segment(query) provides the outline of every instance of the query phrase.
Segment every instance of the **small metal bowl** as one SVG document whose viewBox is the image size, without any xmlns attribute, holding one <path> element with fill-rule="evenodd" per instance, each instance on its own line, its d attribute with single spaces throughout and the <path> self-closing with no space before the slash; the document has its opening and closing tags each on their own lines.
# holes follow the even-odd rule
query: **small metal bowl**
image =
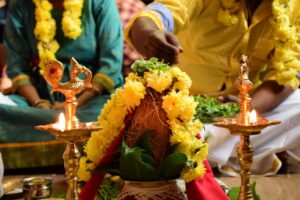
<svg viewBox="0 0 300 200">
<path fill-rule="evenodd" d="M 38 199 L 47 198 L 51 196 L 52 185 L 52 181 L 50 178 L 38 177 L 29 177 L 22 180 L 23 196 L 25 200 Z"/>
</svg>

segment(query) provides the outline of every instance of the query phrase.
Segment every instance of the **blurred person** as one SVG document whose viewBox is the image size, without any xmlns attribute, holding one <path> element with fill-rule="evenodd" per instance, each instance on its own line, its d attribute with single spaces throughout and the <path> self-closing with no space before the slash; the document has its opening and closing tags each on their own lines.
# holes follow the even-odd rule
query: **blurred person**
<svg viewBox="0 0 300 200">
<path fill-rule="evenodd" d="M 64 73 L 61 82 L 69 81 L 71 67 L 69 63 L 72 56 L 82 65 L 86 66 L 93 74 L 92 89 L 86 89 L 77 97 L 78 107 L 77 112 L 79 120 L 83 122 L 96 121 L 104 103 L 108 100 L 110 93 L 117 87 L 122 85 L 123 79 L 121 74 L 123 45 L 122 28 L 118 11 L 114 1 L 106 0 L 101 1 L 93 0 L 80 0 L 76 1 L 70 0 L 19 0 L 9 2 L 8 15 L 5 29 L 4 40 L 8 56 L 7 74 L 12 80 L 13 94 L 8 96 L 17 106 L 12 106 L 0 104 L 0 143 L 4 146 L 11 143 L 17 143 L 21 146 L 31 144 L 40 145 L 36 153 L 45 151 L 45 145 L 54 139 L 50 134 L 36 130 L 33 126 L 56 122 L 57 114 L 64 108 L 64 95 L 58 92 L 50 93 L 51 89 L 43 77 L 43 67 L 47 60 L 56 59 L 64 64 Z M 40 161 L 35 158 L 35 162 L 26 162 L 33 166 L 38 163 L 45 165 L 50 159 Z M 52 154 L 58 155 L 53 151 Z"/>
</svg>

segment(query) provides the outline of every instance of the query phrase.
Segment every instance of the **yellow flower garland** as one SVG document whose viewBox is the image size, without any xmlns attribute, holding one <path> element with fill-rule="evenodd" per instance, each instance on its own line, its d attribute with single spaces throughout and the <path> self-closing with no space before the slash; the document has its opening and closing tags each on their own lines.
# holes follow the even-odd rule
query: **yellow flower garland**
<svg viewBox="0 0 300 200">
<path fill-rule="evenodd" d="M 37 47 L 39 55 L 40 61 L 39 65 L 40 69 L 40 73 L 43 74 L 44 65 L 47 60 L 52 59 L 56 59 L 55 53 L 59 50 L 59 43 L 55 40 L 56 30 L 56 24 L 55 20 L 51 17 L 51 11 L 53 8 L 52 4 L 47 0 L 33 0 L 35 7 L 35 15 L 36 25 L 34 30 L 34 34 L 38 41 Z M 71 39 L 75 39 L 79 37 L 82 31 L 81 26 L 81 22 L 80 18 L 82 13 L 83 3 L 84 0 L 64 0 L 63 7 L 64 5 L 64 9 L 62 21 L 62 29 L 65 36 Z"/>
<path fill-rule="evenodd" d="M 297 89 L 299 85 L 299 79 L 296 78 L 297 73 L 299 73 L 300 69 L 300 62 L 297 57 L 298 55 L 299 47 L 297 47 L 297 43 L 299 40 L 299 36 L 300 26 L 296 27 L 294 24 L 293 13 L 293 8 L 296 2 L 295 0 L 273 0 L 272 5 L 272 11 L 273 15 L 272 22 L 274 28 L 275 48 L 274 54 L 271 65 L 276 70 L 268 74 L 266 78 L 275 79 L 280 85 L 290 85 L 293 89 Z M 237 13 L 240 8 L 240 4 L 239 0 L 221 0 L 222 8 L 218 11 L 218 15 L 217 17 L 220 22 L 228 26 L 236 24 L 238 22 Z"/>
<path fill-rule="evenodd" d="M 168 91 L 164 97 L 162 107 L 166 111 L 168 118 L 168 123 L 172 132 L 170 139 L 170 145 L 180 143 L 177 150 L 185 154 L 188 158 L 190 165 L 184 168 L 181 173 L 181 177 L 187 182 L 191 181 L 201 176 L 205 173 L 205 169 L 202 163 L 206 158 L 208 154 L 208 144 L 196 137 L 199 132 L 202 128 L 202 122 L 193 118 L 197 104 L 189 94 L 188 90 L 191 85 L 191 81 L 187 74 L 183 72 L 177 67 L 174 67 L 165 72 L 153 70 L 145 72 L 143 76 L 139 76 L 135 73 L 131 73 L 127 78 L 123 89 L 119 88 L 111 97 L 104 107 L 98 119 L 99 123 L 104 127 L 101 131 L 93 132 L 85 147 L 86 157 L 81 158 L 78 176 L 83 180 L 88 180 L 91 175 L 90 171 L 94 169 L 97 162 L 103 158 L 107 150 L 113 141 L 124 127 L 124 120 L 127 114 L 135 109 L 139 105 L 146 94 L 146 85 L 159 92 Z M 172 85 L 172 80 L 177 80 L 175 81 Z M 158 82 L 161 84 L 154 84 Z"/>
<path fill-rule="evenodd" d="M 297 51 L 297 43 L 299 40 L 299 33 L 297 34 L 300 30 L 297 30 L 297 27 L 293 23 L 293 16 L 290 15 L 293 14 L 292 10 L 296 2 L 295 0 L 274 0 L 272 4 L 272 10 L 273 16 L 272 23 L 275 29 L 274 33 L 275 37 L 275 50 L 271 65 L 277 70 L 269 76 L 274 76 L 277 82 L 282 85 L 289 85 L 293 87 L 293 89 L 297 89 L 299 85 L 299 80 L 295 77 L 300 70 L 300 62 L 297 57 L 299 53 Z"/>
</svg>

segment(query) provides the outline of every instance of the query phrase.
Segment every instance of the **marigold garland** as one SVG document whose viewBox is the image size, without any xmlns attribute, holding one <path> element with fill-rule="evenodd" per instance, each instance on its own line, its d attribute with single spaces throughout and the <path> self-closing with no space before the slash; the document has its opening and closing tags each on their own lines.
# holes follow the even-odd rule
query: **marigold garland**
<svg viewBox="0 0 300 200">
<path fill-rule="evenodd" d="M 268 63 L 276 70 L 268 74 L 266 78 L 270 78 L 275 80 L 281 85 L 289 85 L 295 89 L 299 88 L 299 79 L 296 77 L 300 70 L 300 62 L 298 58 L 299 47 L 297 47 L 300 35 L 300 29 L 299 24 L 296 24 L 296 19 L 293 19 L 295 0 L 273 0 L 272 5 L 272 12 L 273 16 L 271 22 L 274 28 L 274 33 L 275 49 L 272 61 L 272 63 Z M 235 25 L 238 21 L 237 13 L 240 8 L 240 0 L 220 0 L 222 7 L 218 12 L 217 19 L 222 23 L 228 26 Z"/>
<path fill-rule="evenodd" d="M 159 92 L 167 91 L 167 93 L 163 98 L 163 108 L 167 114 L 169 120 L 167 122 L 172 132 L 170 139 L 171 145 L 181 143 L 176 150 L 183 153 L 188 157 L 189 163 L 181 172 L 181 177 L 187 182 L 191 181 L 201 176 L 205 173 L 205 169 L 202 163 L 206 158 L 208 154 L 208 144 L 201 139 L 197 138 L 199 132 L 202 128 L 202 123 L 198 120 L 194 119 L 195 109 L 197 105 L 193 97 L 189 96 L 188 90 L 191 85 L 191 81 L 187 74 L 183 72 L 177 67 L 173 67 L 163 71 L 156 69 L 149 70 L 141 75 L 137 73 L 131 73 L 126 79 L 124 87 L 117 89 L 116 93 L 112 95 L 110 100 L 105 105 L 98 119 L 99 123 L 104 127 L 101 131 L 93 132 L 84 149 L 86 156 L 81 158 L 78 175 L 81 179 L 86 181 L 90 178 L 91 172 L 95 167 L 96 163 L 104 157 L 107 150 L 113 141 L 124 127 L 124 120 L 127 114 L 135 109 L 139 105 L 146 94 L 146 85 Z M 158 82 L 161 84 L 154 84 Z"/>
<path fill-rule="evenodd" d="M 299 80 L 296 78 L 297 74 L 300 70 L 300 62 L 298 58 L 299 55 L 297 51 L 297 44 L 299 40 L 299 27 L 296 27 L 293 22 L 293 9 L 296 2 L 295 0 L 274 0 L 272 4 L 272 10 L 273 16 L 272 23 L 275 29 L 274 33 L 275 39 L 275 50 L 271 65 L 277 70 L 270 76 L 274 75 L 277 82 L 282 85 L 289 85 L 293 87 L 293 89 L 297 89 L 299 85 Z"/>
<path fill-rule="evenodd" d="M 56 59 L 55 53 L 59 50 L 59 43 L 55 40 L 56 30 L 56 24 L 55 20 L 51 17 L 51 12 L 53 8 L 52 4 L 47 0 L 33 0 L 35 7 L 35 15 L 36 25 L 34 30 L 34 34 L 38 41 L 37 47 L 39 55 L 40 61 L 39 65 L 40 69 L 40 73 L 43 74 L 44 65 L 47 60 L 52 59 Z M 64 0 L 63 7 L 64 5 L 64 9 L 62 21 L 62 29 L 65 36 L 71 39 L 75 39 L 80 36 L 82 31 L 81 26 L 81 22 L 80 18 L 82 13 L 83 4 L 84 0 Z"/>
</svg>

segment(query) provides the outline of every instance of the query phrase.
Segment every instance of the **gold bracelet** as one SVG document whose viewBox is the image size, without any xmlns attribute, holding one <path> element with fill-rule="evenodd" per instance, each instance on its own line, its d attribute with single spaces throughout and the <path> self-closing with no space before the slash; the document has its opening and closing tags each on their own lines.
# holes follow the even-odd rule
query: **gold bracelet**
<svg viewBox="0 0 300 200">
<path fill-rule="evenodd" d="M 47 104 L 50 108 L 51 106 L 51 104 L 49 100 L 43 99 L 38 99 L 40 100 L 36 100 L 33 105 L 33 107 L 38 107 L 39 109 L 40 105 L 45 104 Z"/>
<path fill-rule="evenodd" d="M 91 87 L 93 88 L 88 88 L 87 90 L 91 92 L 95 95 L 97 96 L 102 94 L 102 92 L 100 88 L 93 86 Z"/>
</svg>

